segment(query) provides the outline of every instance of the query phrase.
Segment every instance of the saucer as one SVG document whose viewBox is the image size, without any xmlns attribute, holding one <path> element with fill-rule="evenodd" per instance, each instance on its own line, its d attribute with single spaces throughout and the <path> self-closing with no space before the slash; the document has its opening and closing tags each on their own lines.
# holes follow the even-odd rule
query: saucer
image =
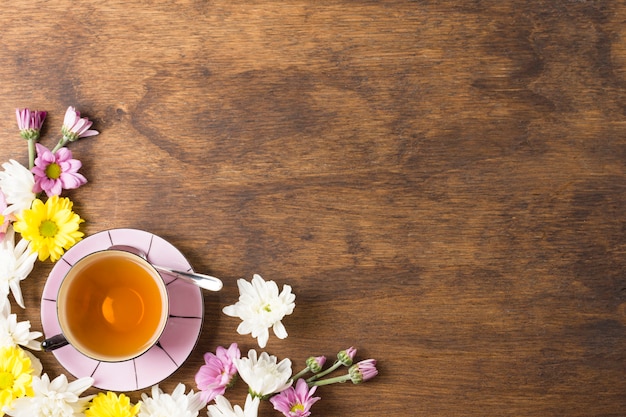
<svg viewBox="0 0 626 417">
<path fill-rule="evenodd" d="M 120 362 L 102 362 L 87 357 L 68 344 L 51 352 L 63 367 L 76 378 L 85 377 L 95 378 L 93 386 L 104 390 L 117 391 L 132 391 L 146 388 L 162 381 L 176 371 L 189 356 L 197 343 L 201 332 L 204 314 L 204 307 L 202 289 L 192 284 L 165 273 L 162 276 L 166 284 L 169 300 L 169 318 L 165 329 L 157 344 L 137 358 Z M 191 266 L 182 254 L 172 245 L 160 237 L 145 231 L 130 229 L 114 229 L 97 233 L 82 240 L 65 253 L 52 269 L 43 290 L 41 305 L 41 316 L 44 335 L 46 339 L 62 332 L 56 314 L 56 299 L 58 290 L 63 279 L 70 267 L 84 256 L 97 251 L 104 250 L 113 245 L 131 245 L 147 253 L 149 260 L 164 266 L 183 271 L 192 271 Z"/>
</svg>

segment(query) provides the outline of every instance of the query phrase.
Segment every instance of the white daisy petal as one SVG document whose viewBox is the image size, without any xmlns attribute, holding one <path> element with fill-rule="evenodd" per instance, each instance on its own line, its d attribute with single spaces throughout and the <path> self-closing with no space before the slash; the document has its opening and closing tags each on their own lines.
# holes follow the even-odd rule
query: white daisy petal
<svg viewBox="0 0 626 417">
<path fill-rule="evenodd" d="M 238 317 L 242 320 L 237 329 L 238 334 L 251 334 L 257 341 L 260 347 L 264 348 L 267 344 L 269 337 L 268 329 L 272 328 L 277 336 L 282 339 L 287 337 L 287 332 L 281 320 L 287 315 L 291 314 L 295 307 L 295 297 L 289 285 L 284 285 L 280 295 L 277 284 L 273 281 L 265 281 L 259 274 L 254 274 L 250 283 L 241 278 L 237 282 L 240 295 L 237 303 L 222 308 L 223 313 L 232 317 Z"/>
</svg>

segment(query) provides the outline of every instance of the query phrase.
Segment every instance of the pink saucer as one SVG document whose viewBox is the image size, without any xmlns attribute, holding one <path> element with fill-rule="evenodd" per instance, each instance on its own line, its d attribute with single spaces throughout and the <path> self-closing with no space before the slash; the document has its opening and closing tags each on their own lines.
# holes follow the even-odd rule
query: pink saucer
<svg viewBox="0 0 626 417">
<path fill-rule="evenodd" d="M 142 355 L 134 359 L 121 362 L 102 362 L 88 358 L 69 345 L 62 347 L 52 352 L 62 366 L 77 378 L 91 376 L 94 380 L 94 386 L 103 390 L 120 391 L 131 391 L 138 390 L 157 384 L 169 376 L 181 366 L 191 353 L 198 341 L 202 326 L 204 314 L 204 307 L 202 291 L 199 287 L 167 274 L 162 274 L 168 290 L 170 316 L 163 334 L 155 346 Z M 97 233 L 83 240 L 66 252 L 53 268 L 44 287 L 41 305 L 41 315 L 44 334 L 47 339 L 61 332 L 56 315 L 56 296 L 62 280 L 73 263 L 92 252 L 106 249 L 113 245 L 130 245 L 142 250 L 148 254 L 148 259 L 160 265 L 183 271 L 192 271 L 190 264 L 176 248 L 162 238 L 144 231 L 132 229 L 115 229 Z"/>
</svg>

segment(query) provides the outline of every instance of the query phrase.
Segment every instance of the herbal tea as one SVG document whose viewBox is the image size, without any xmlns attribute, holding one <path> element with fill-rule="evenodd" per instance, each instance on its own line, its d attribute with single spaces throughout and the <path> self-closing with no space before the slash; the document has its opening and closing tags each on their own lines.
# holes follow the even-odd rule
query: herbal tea
<svg viewBox="0 0 626 417">
<path fill-rule="evenodd" d="M 65 336 L 72 345 L 85 354 L 97 359 L 112 361 L 124 360 L 137 356 L 154 344 L 162 331 L 167 317 L 167 295 L 163 282 L 156 272 L 150 269 L 136 256 L 125 252 L 113 251 L 105 251 L 95 254 L 94 259 L 85 258 L 72 268 L 62 284 L 57 302 L 60 322 Z"/>
</svg>

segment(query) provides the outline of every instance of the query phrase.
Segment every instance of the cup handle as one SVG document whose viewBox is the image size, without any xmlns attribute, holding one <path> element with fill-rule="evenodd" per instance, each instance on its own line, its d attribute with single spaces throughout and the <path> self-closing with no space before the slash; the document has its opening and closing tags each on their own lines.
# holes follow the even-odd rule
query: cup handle
<svg viewBox="0 0 626 417">
<path fill-rule="evenodd" d="M 69 344 L 69 343 L 62 333 L 56 335 L 44 340 L 41 344 L 42 349 L 47 352 L 54 350 Z"/>
</svg>

